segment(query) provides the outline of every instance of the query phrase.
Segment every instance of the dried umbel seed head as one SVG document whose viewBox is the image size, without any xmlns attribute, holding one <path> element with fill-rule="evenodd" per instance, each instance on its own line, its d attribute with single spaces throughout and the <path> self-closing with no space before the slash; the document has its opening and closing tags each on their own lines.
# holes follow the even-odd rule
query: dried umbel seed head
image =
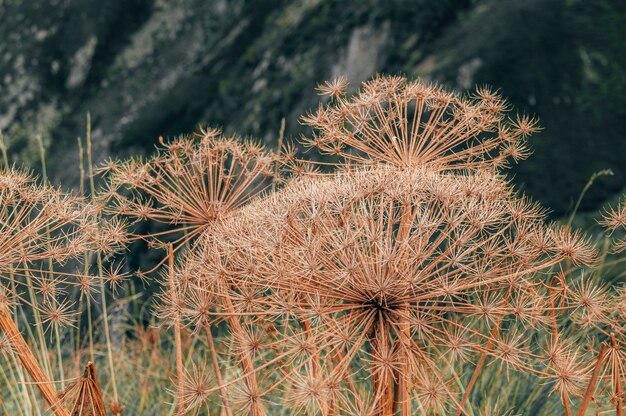
<svg viewBox="0 0 626 416">
<path fill-rule="evenodd" d="M 102 209 L 98 205 L 87 203 L 84 199 L 67 194 L 47 184 L 39 184 L 37 180 L 28 174 L 13 170 L 1 170 L 0 178 L 0 326 L 24 368 L 28 373 L 48 404 L 55 413 L 68 414 L 63 402 L 64 393 L 56 391 L 23 337 L 10 314 L 9 305 L 19 302 L 27 304 L 31 311 L 38 311 L 38 322 L 53 327 L 59 341 L 59 330 L 61 326 L 73 325 L 76 314 L 74 308 L 75 302 L 69 298 L 70 286 L 79 287 L 81 295 L 89 296 L 89 290 L 95 286 L 90 281 L 100 279 L 88 275 L 88 264 L 79 265 L 87 261 L 91 252 L 110 254 L 124 244 L 126 240 L 121 224 L 112 225 L 100 216 Z M 104 409 L 90 401 L 86 409 L 78 398 L 76 414 L 87 412 L 104 415 Z M 24 297 L 25 287 L 30 292 L 30 296 Z M 77 266 L 78 273 L 69 266 Z"/>
<path fill-rule="evenodd" d="M 406 393 L 404 399 L 417 395 L 434 410 L 447 408 L 460 400 L 446 380 L 448 362 L 454 359 L 474 361 L 484 352 L 510 368 L 533 373 L 537 356 L 525 341 L 530 327 L 547 337 L 549 331 L 543 331 L 550 309 L 546 285 L 552 269 L 568 260 L 583 263 L 593 260 L 592 251 L 583 238 L 564 229 L 552 229 L 543 224 L 543 212 L 533 204 L 516 196 L 503 178 L 483 171 L 461 174 L 442 173 L 422 167 L 400 169 L 381 166 L 369 169 L 353 170 L 327 177 L 296 179 L 278 193 L 249 205 L 205 235 L 203 255 L 191 258 L 187 270 L 192 276 L 189 291 L 215 291 L 216 299 L 228 299 L 229 309 L 220 301 L 203 313 L 227 320 L 234 357 L 248 356 L 257 369 L 244 369 L 239 379 L 255 374 L 255 390 L 269 395 L 281 385 L 297 386 L 287 405 L 313 413 L 327 409 L 383 408 L 394 405 L 388 391 L 389 386 Z M 368 392 L 351 391 L 360 374 L 370 374 Z M 243 352 L 241 334 L 262 334 L 262 339 Z M 338 393 L 330 395 L 321 380 L 335 379 Z M 260 326 L 275 328 L 266 332 L 257 331 Z M 195 302 L 188 302 L 187 308 L 194 308 Z"/>
<path fill-rule="evenodd" d="M 157 154 L 147 162 L 131 161 L 109 164 L 106 168 L 110 182 L 108 191 L 103 195 L 113 200 L 112 212 L 138 221 L 149 220 L 169 226 L 166 231 L 138 236 L 148 240 L 156 247 L 163 247 L 163 240 L 172 241 L 175 251 L 204 231 L 212 224 L 246 203 L 267 188 L 275 171 L 276 158 L 252 141 L 242 141 L 234 137 L 228 138 L 221 136 L 217 130 L 205 130 L 193 137 L 183 137 L 162 145 Z"/>
<path fill-rule="evenodd" d="M 2 285 L 1 293 L 9 299 L 21 300 L 19 287 L 29 287 L 41 296 L 41 303 L 30 305 L 41 310 L 45 322 L 62 325 L 72 323 L 72 302 L 62 299 L 68 294 L 68 286 L 77 286 L 87 291 L 94 286 L 85 282 L 97 278 L 70 271 L 63 267 L 69 260 L 81 262 L 85 253 L 99 251 L 110 253 L 120 249 L 127 240 L 123 225 L 100 218 L 101 207 L 87 202 L 82 198 L 70 195 L 48 185 L 37 183 L 36 179 L 26 173 L 13 170 L 0 171 L 0 281 Z M 18 288 L 17 293 L 11 292 L 16 284 Z"/>
<path fill-rule="evenodd" d="M 617 237 L 613 243 L 613 253 L 620 253 L 626 250 L 626 237 L 624 233 L 626 230 L 626 195 L 624 195 L 616 207 L 611 207 L 606 210 L 599 222 L 607 231 L 612 236 L 617 236 L 622 235 L 622 238 Z"/>
<path fill-rule="evenodd" d="M 183 405 L 186 412 L 191 412 L 204 406 L 209 401 L 211 391 L 210 390 L 213 385 L 213 376 L 212 371 L 207 368 L 195 365 L 193 365 L 191 370 L 184 375 L 183 382 Z"/>
<path fill-rule="evenodd" d="M 339 98 L 344 95 L 348 87 L 348 79 L 344 76 L 340 76 L 332 81 L 326 81 L 322 84 L 318 86 L 317 90 L 320 95 L 324 95 L 329 96 L 333 98 Z"/>
<path fill-rule="evenodd" d="M 465 97 L 437 86 L 419 81 L 409 81 L 401 77 L 379 76 L 365 83 L 356 95 L 349 97 L 344 96 L 346 85 L 345 79 L 328 82 L 318 88 L 321 93 L 333 96 L 335 100 L 303 118 L 303 122 L 314 129 L 313 138 L 303 138 L 304 144 L 318 148 L 323 154 L 337 155 L 349 162 L 368 163 L 385 162 L 401 167 L 429 164 L 434 168 L 443 170 L 494 167 L 503 167 L 508 159 L 517 160 L 525 159 L 530 153 L 525 142 L 528 136 L 539 130 L 534 119 L 524 116 L 509 117 L 509 104 L 496 93 L 486 87 L 479 87 L 475 94 Z"/>
</svg>

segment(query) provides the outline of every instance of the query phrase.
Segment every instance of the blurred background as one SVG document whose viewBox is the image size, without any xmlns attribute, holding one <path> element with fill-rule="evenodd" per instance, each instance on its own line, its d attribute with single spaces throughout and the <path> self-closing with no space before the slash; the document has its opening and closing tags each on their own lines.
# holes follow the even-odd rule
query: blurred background
<svg viewBox="0 0 626 416">
<path fill-rule="evenodd" d="M 598 178 L 583 200 L 580 212 L 592 212 L 624 191 L 626 170 L 626 2 L 622 0 L 378 0 L 350 1 L 314 0 L 285 1 L 191 0 L 0 0 L 0 125 L 14 162 L 37 166 L 37 136 L 45 142 L 51 180 L 69 187 L 78 183 L 77 137 L 84 137 L 86 112 L 91 112 L 95 156 L 98 162 L 110 157 L 151 153 L 160 135 L 170 137 L 194 131 L 200 122 L 263 140 L 270 147 L 276 147 L 281 117 L 286 119 L 286 138 L 295 138 L 306 131 L 299 123 L 299 116 L 317 105 L 316 84 L 339 75 L 347 75 L 353 89 L 378 72 L 425 78 L 464 91 L 486 83 L 500 90 L 521 112 L 539 116 L 544 130 L 531 140 L 536 154 L 512 169 L 512 177 L 519 189 L 544 203 L 557 218 L 569 212 L 593 172 L 610 168 L 615 175 Z"/>
</svg>

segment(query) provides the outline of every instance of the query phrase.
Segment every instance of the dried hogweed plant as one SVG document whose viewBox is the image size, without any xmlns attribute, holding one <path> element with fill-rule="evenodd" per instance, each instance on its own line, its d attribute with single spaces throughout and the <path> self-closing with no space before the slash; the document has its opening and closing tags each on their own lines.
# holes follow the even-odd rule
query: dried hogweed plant
<svg viewBox="0 0 626 416">
<path fill-rule="evenodd" d="M 575 312 L 571 317 L 578 326 L 587 331 L 596 342 L 589 348 L 594 354 L 594 367 L 592 379 L 583 399 L 585 406 L 594 396 L 594 386 L 598 385 L 599 394 L 608 397 L 608 402 L 615 410 L 615 415 L 624 415 L 624 386 L 623 381 L 626 375 L 626 289 L 623 284 L 612 287 L 605 284 L 580 281 L 572 287 L 563 284 L 562 291 L 566 294 L 572 294 L 576 304 Z M 622 254 L 626 248 L 626 240 L 623 235 L 626 228 L 626 196 L 622 196 L 621 200 L 616 207 L 607 209 L 603 214 L 599 222 L 613 240 L 606 240 L 610 244 L 606 249 L 618 257 L 614 260 L 602 262 L 592 273 L 599 275 L 599 281 L 605 268 L 624 262 L 626 258 Z"/>
<path fill-rule="evenodd" d="M 488 87 L 479 87 L 474 95 L 462 96 L 439 86 L 418 81 L 408 81 L 404 78 L 379 76 L 363 85 L 355 96 L 345 96 L 346 84 L 344 80 L 328 83 L 320 88 L 320 93 L 331 96 L 332 101 L 304 117 L 303 122 L 314 129 L 313 137 L 302 140 L 305 145 L 316 148 L 324 154 L 335 155 L 348 162 L 359 163 L 388 163 L 397 167 L 435 165 L 443 169 L 469 169 L 505 166 L 508 159 L 521 160 L 530 154 L 526 142 L 527 137 L 538 130 L 535 119 L 525 116 L 508 117 L 509 104 Z"/>
<path fill-rule="evenodd" d="M 158 154 L 145 163 L 134 161 L 110 164 L 104 168 L 109 172 L 110 183 L 109 190 L 105 195 L 113 200 L 113 212 L 119 215 L 134 217 L 139 221 L 148 220 L 163 224 L 168 228 L 164 231 L 150 233 L 137 236 L 149 241 L 153 248 L 167 248 L 167 254 L 152 271 L 168 260 L 168 269 L 163 274 L 164 288 L 159 313 L 165 322 L 174 323 L 177 364 L 177 385 L 176 396 L 179 408 L 179 414 L 183 414 L 188 404 L 198 402 L 189 399 L 186 390 L 187 381 L 182 364 L 182 354 L 180 319 L 181 301 L 186 297 L 188 282 L 184 275 L 174 276 L 174 256 L 183 246 L 194 247 L 192 243 L 198 235 L 211 232 L 212 228 L 269 187 L 277 171 L 278 158 L 256 143 L 221 136 L 219 130 L 207 129 L 192 137 L 184 137 L 168 143 L 163 142 Z M 212 356 L 212 362 L 217 381 L 222 381 L 209 321 L 202 324 Z M 232 414 L 227 398 L 222 395 L 222 401 L 227 413 Z M 225 296 L 223 308 L 232 309 Z M 246 366 L 249 362 L 243 360 L 242 365 Z M 200 374 L 196 370 L 190 374 Z"/>
<path fill-rule="evenodd" d="M 88 362 L 81 377 L 76 382 L 72 383 L 61 393 L 64 400 L 71 398 L 72 404 L 72 411 L 71 416 L 106 416 L 106 408 L 102 397 L 102 393 L 98 381 L 95 368 L 93 362 Z"/>
<path fill-rule="evenodd" d="M 626 230 L 626 195 L 624 195 L 620 203 L 614 208 L 610 208 L 603 214 L 602 218 L 599 222 L 609 233 L 612 236 L 617 235 L 621 232 L 623 235 Z M 613 242 L 613 252 L 618 253 L 624 252 L 626 249 L 626 236 L 622 236 L 623 237 Z"/>
<path fill-rule="evenodd" d="M 410 82 L 400 77 L 379 77 L 367 83 L 354 97 L 345 97 L 346 80 L 327 83 L 319 89 L 321 93 L 331 96 L 331 103 L 302 119 L 316 130 L 312 139 L 305 139 L 305 143 L 318 148 L 324 152 L 341 156 L 345 161 L 369 164 L 386 163 L 400 168 L 428 164 L 429 168 L 443 171 L 497 169 L 507 166 L 507 160 L 525 159 L 530 153 L 525 144 L 526 137 L 539 130 L 535 120 L 526 116 L 508 116 L 509 105 L 496 93 L 485 87 L 479 87 L 475 93 L 466 98 L 420 81 Z M 597 276 L 572 278 L 577 265 L 567 261 L 565 270 L 557 268 L 548 295 L 551 300 L 551 358 L 559 358 L 554 353 L 562 348 L 564 341 L 559 329 L 575 327 L 579 329 L 578 344 L 589 341 L 591 346 L 586 357 L 578 357 L 581 364 L 586 359 L 598 366 L 601 360 L 596 354 L 591 339 L 606 345 L 609 351 L 619 351 L 622 341 L 614 335 L 623 333 L 623 322 L 619 319 L 624 295 L 597 284 Z M 624 210 L 619 205 L 617 210 L 609 210 L 601 223 L 612 232 L 624 225 Z M 617 380 L 623 371 L 612 368 L 611 373 L 611 402 L 617 402 L 616 411 L 621 414 L 621 382 Z M 567 376 L 567 369 L 577 367 L 570 363 L 571 358 L 553 362 L 556 372 Z M 570 414 L 570 394 L 581 396 L 578 392 L 561 390 L 565 413 Z M 582 239 L 578 232 L 572 232 L 568 238 L 571 250 L 584 247 L 574 241 Z M 467 394 L 484 364 L 484 353 L 462 400 L 467 400 Z M 566 384 L 573 388 L 572 379 L 584 384 L 584 377 L 573 376 Z M 583 399 L 583 403 L 593 394 L 590 383 Z M 624 367 L 624 359 L 614 359 L 611 365 Z M 614 244 L 614 253 L 623 250 L 623 241 Z M 582 404 L 578 414 L 583 414 L 586 408 Z M 587 264 L 591 259 L 590 253 L 586 254 Z"/>
<path fill-rule="evenodd" d="M 217 129 L 206 129 L 193 136 L 184 137 L 168 142 L 161 139 L 161 147 L 156 155 L 145 162 L 134 160 L 107 163 L 102 169 L 108 174 L 109 188 L 102 196 L 111 201 L 112 213 L 142 221 L 147 220 L 167 226 L 166 230 L 137 235 L 138 238 L 147 239 L 153 248 L 166 249 L 171 243 L 175 252 L 204 232 L 213 224 L 253 198 L 268 187 L 274 174 L 275 158 L 252 140 L 242 141 L 235 137 L 223 137 Z M 169 257 L 165 256 L 158 266 L 166 261 Z"/>
<path fill-rule="evenodd" d="M 46 185 L 19 171 L 0 171 L 0 328 L 0 352 L 17 356 L 56 415 L 103 415 L 107 413 L 91 362 L 80 378 L 62 381 L 59 393 L 52 385 L 50 367 L 37 361 L 50 351 L 31 351 L 15 323 L 17 305 L 25 305 L 60 343 L 59 328 L 73 324 L 76 313 L 71 298 L 76 291 L 88 300 L 100 279 L 107 279 L 114 289 L 121 276 L 114 267 L 110 275 L 87 276 L 89 253 L 97 252 L 99 270 L 105 257 L 128 241 L 122 221 L 108 219 L 109 214 L 136 222 L 134 237 L 165 253 L 149 273 L 159 269 L 163 288 L 155 316 L 150 318 L 173 326 L 174 361 L 170 358 L 169 339 L 156 329 L 137 324 L 127 357 L 134 367 L 148 367 L 135 386 L 125 386 L 142 396 L 134 411 L 158 412 L 161 405 L 147 396 L 162 393 L 153 381 L 171 376 L 177 414 L 279 414 L 392 416 L 420 414 L 489 414 L 521 410 L 492 405 L 484 386 L 521 383 L 539 385 L 532 393 L 553 392 L 553 401 L 565 415 L 597 413 L 622 415 L 626 358 L 626 292 L 622 286 L 609 284 L 604 277 L 609 266 L 623 261 L 626 200 L 605 212 L 600 222 L 610 235 L 600 256 L 587 237 L 569 225 L 546 224 L 546 210 L 516 192 L 502 173 L 509 163 L 529 156 L 526 139 L 539 129 L 532 117 L 511 115 L 509 104 L 486 86 L 469 95 L 460 95 L 433 84 L 380 75 L 349 96 L 345 77 L 323 84 L 317 90 L 330 98 L 301 120 L 314 130 L 302 143 L 332 157 L 326 173 L 309 174 L 317 163 L 297 159 L 291 147 L 280 158 L 255 143 L 226 137 L 211 129 L 162 144 L 151 159 L 106 163 L 107 188 L 90 203 Z M 278 165 L 287 164 L 296 175 L 284 182 Z M 123 410 L 116 400 L 109 411 L 118 415 Z M 114 366 L 106 330 L 111 373 Z"/>
<path fill-rule="evenodd" d="M 610 267 L 624 262 L 626 258 L 619 255 L 623 250 L 623 241 L 619 239 L 620 229 L 624 229 L 624 211 L 622 202 L 615 208 L 608 208 L 599 222 L 614 240 L 607 239 L 603 245 L 602 256 L 593 266 L 578 271 L 568 263 L 553 276 L 549 296 L 552 311 L 550 315 L 551 341 L 547 355 L 554 373 L 559 376 L 558 388 L 561 393 L 565 414 L 573 414 L 572 403 L 578 402 L 577 415 L 583 416 L 593 402 L 597 412 L 624 415 L 624 390 L 623 381 L 626 376 L 626 316 L 625 312 L 626 298 L 624 286 L 607 281 L 604 275 L 609 273 Z M 607 259 L 610 252 L 617 257 Z"/>
<path fill-rule="evenodd" d="M 583 278 L 569 286 L 561 283 L 580 267 L 594 263 L 596 253 L 586 237 L 565 227 L 545 225 L 543 209 L 516 194 L 497 172 L 509 160 L 527 157 L 524 141 L 536 128 L 534 119 L 508 116 L 508 103 L 484 87 L 469 99 L 430 85 L 394 77 L 379 77 L 368 83 L 353 97 L 344 97 L 344 82 L 329 83 L 319 89 L 332 95 L 334 100 L 303 120 L 315 128 L 315 134 L 304 142 L 349 161 L 335 174 L 292 180 L 284 189 L 248 205 L 204 235 L 202 253 L 192 253 L 179 274 L 189 276 L 190 290 L 181 303 L 182 317 L 194 329 L 210 324 L 227 334 L 220 339 L 218 355 L 224 363 L 229 356 L 239 364 L 239 371 L 201 390 L 206 401 L 214 391 L 251 415 L 260 415 L 287 406 L 297 413 L 395 415 L 464 413 L 469 396 L 488 359 L 502 364 L 507 370 L 536 375 L 549 382 L 560 395 L 566 414 L 571 414 L 571 395 L 582 397 L 581 388 L 591 377 L 592 360 L 568 343 L 561 331 L 570 312 L 591 313 L 584 292 L 594 286 Z M 473 375 L 458 392 L 453 379 L 459 368 L 473 367 Z M 605 316 L 595 327 L 611 323 Z"/>
<path fill-rule="evenodd" d="M 59 328 L 73 324 L 76 314 L 71 295 L 72 289 L 77 289 L 84 295 L 89 296 L 94 284 L 89 282 L 98 278 L 79 272 L 73 272 L 64 266 L 71 261 L 80 261 L 85 253 L 94 252 L 111 253 L 119 249 L 125 243 L 125 233 L 123 225 L 115 221 L 99 221 L 101 207 L 86 202 L 83 198 L 72 196 L 48 185 L 41 184 L 29 174 L 15 170 L 5 170 L 0 173 L 0 323 L 6 339 L 46 401 L 57 415 L 69 414 L 46 372 L 16 326 L 12 312 L 17 304 L 26 305 L 37 317 L 36 321 L 48 326 L 59 342 Z"/>
<path fill-rule="evenodd" d="M 593 250 L 565 230 L 542 225 L 543 211 L 527 201 L 516 197 L 502 178 L 482 172 L 470 175 L 446 175 L 422 168 L 399 171 L 385 167 L 339 174 L 332 178 L 291 183 L 281 194 L 253 204 L 223 224 L 223 232 L 207 237 L 203 257 L 191 260 L 191 273 L 199 277 L 196 296 L 187 297 L 186 318 L 193 323 L 201 314 L 232 318 L 233 311 L 211 308 L 207 298 L 229 297 L 243 331 L 231 332 L 230 351 L 237 356 L 243 351 L 254 357 L 255 368 L 225 383 L 245 393 L 243 403 L 274 402 L 276 395 L 288 398 L 281 403 L 306 414 L 412 414 L 416 410 L 443 415 L 462 407 L 462 400 L 446 378 L 455 362 L 477 361 L 483 353 L 510 367 L 557 380 L 547 362 L 539 363 L 540 353 L 529 344 L 529 333 L 546 326 L 550 309 L 547 295 L 550 269 L 566 260 L 586 263 L 593 260 Z M 250 374 L 256 375 L 254 389 L 249 385 Z M 214 291 L 224 285 L 228 291 Z"/>
</svg>

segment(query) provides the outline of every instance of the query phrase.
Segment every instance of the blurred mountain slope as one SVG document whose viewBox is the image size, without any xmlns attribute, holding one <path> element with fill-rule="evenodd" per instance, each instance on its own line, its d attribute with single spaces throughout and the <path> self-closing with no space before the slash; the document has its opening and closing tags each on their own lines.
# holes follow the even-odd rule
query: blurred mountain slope
<svg viewBox="0 0 626 416">
<path fill-rule="evenodd" d="M 320 101 L 313 90 L 318 82 L 345 73 L 354 87 L 377 72 L 426 77 L 460 89 L 472 88 L 477 83 L 488 83 L 501 90 L 520 110 L 539 115 L 546 130 L 534 139 L 535 155 L 515 168 L 515 179 L 526 191 L 560 214 L 567 211 L 593 171 L 611 167 L 616 176 L 602 179 L 591 191 L 582 209 L 592 209 L 624 187 L 626 170 L 626 101 L 626 2 L 615 0 L 562 0 L 412 1 L 406 0 L 345 2 L 325 0 L 276 1 L 126 0 L 61 0 L 42 2 L 0 0 L 0 97 L 0 127 L 8 139 L 13 157 L 26 162 L 36 160 L 36 136 L 40 134 L 46 143 L 53 178 L 72 184 L 77 180 L 76 153 L 76 136 L 84 136 L 85 112 L 92 112 L 95 159 L 149 152 L 159 135 L 170 136 L 192 131 L 199 122 L 222 126 L 227 131 L 261 138 L 274 145 L 281 117 L 286 117 L 288 136 L 294 137 L 304 130 L 297 118 Z"/>
</svg>

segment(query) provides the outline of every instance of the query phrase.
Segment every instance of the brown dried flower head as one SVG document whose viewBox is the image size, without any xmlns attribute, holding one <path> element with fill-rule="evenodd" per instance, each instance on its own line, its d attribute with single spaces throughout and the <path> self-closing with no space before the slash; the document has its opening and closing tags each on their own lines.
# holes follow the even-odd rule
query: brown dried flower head
<svg viewBox="0 0 626 416">
<path fill-rule="evenodd" d="M 319 149 L 322 153 L 339 156 L 348 162 L 367 163 L 389 163 L 399 167 L 431 164 L 438 169 L 462 169 L 493 166 L 498 167 L 505 165 L 507 159 L 518 160 L 525 159 L 530 153 L 525 142 L 527 137 L 538 130 L 535 119 L 525 116 L 509 117 L 509 103 L 487 87 L 479 87 L 475 94 L 465 97 L 437 86 L 420 81 L 408 81 L 402 77 L 379 76 L 365 83 L 356 95 L 349 97 L 345 96 L 345 78 L 319 86 L 321 93 L 336 97 L 335 101 L 321 107 L 301 119 L 315 130 L 313 137 L 303 139 L 304 144 Z"/>
<path fill-rule="evenodd" d="M 626 230 L 626 195 L 624 195 L 621 202 L 616 207 L 607 209 L 604 213 L 601 220 L 598 222 L 612 235 L 621 232 L 623 235 Z M 623 237 L 614 241 L 613 250 L 616 253 L 620 253 L 626 250 L 626 236 L 621 236 Z"/>
<path fill-rule="evenodd" d="M 43 314 L 43 320 L 53 325 L 66 325 L 72 322 L 72 302 L 63 299 L 67 294 L 67 288 L 73 286 L 90 289 L 91 285 L 85 285 L 85 280 L 92 280 L 97 278 L 67 271 L 63 266 L 70 260 L 81 261 L 85 253 L 99 251 L 108 254 L 120 249 L 126 241 L 123 225 L 116 221 L 101 220 L 101 207 L 87 202 L 82 198 L 70 195 L 48 185 L 40 184 L 29 174 L 14 170 L 0 171 L 0 275 L 3 296 L 11 297 L 16 301 L 22 301 L 22 292 L 18 289 L 30 287 L 41 296 L 42 303 L 35 304 L 28 302 Z"/>
<path fill-rule="evenodd" d="M 137 160 L 110 164 L 106 167 L 110 181 L 109 190 L 104 194 L 114 201 L 114 213 L 140 221 L 148 220 L 167 225 L 167 230 L 139 236 L 148 240 L 153 246 L 161 248 L 166 244 L 172 243 L 175 251 L 204 231 L 212 224 L 247 202 L 267 188 L 274 173 L 275 158 L 261 146 L 251 141 L 241 141 L 234 137 L 227 138 L 220 135 L 219 130 L 207 129 L 192 137 L 183 137 L 168 143 L 163 142 L 157 154 L 145 163 Z"/>
<path fill-rule="evenodd" d="M 447 362 L 455 357 L 473 362 L 491 344 L 488 354 L 510 368 L 526 370 L 536 357 L 524 340 L 528 328 L 544 328 L 550 304 L 527 299 L 546 299 L 545 274 L 566 260 L 580 262 L 590 261 L 585 241 L 560 229 L 554 231 L 543 224 L 543 210 L 515 195 L 503 178 L 483 171 L 470 174 L 446 174 L 424 168 L 399 169 L 380 167 L 339 173 L 330 177 L 295 180 L 282 191 L 250 205 L 205 236 L 204 255 L 191 259 L 187 273 L 197 278 L 191 289 L 228 301 L 234 306 L 229 311 L 221 300 L 204 313 L 238 326 L 246 333 L 267 327 L 252 349 L 232 349 L 234 357 L 247 356 L 258 368 L 246 370 L 256 375 L 256 390 L 271 396 L 281 386 L 293 384 L 295 391 L 286 404 L 311 415 L 332 408 L 346 413 L 358 406 L 385 412 L 402 404 L 392 392 L 404 390 L 404 401 L 416 396 L 434 412 L 458 403 L 458 398 L 445 378 Z M 352 390 L 353 386 L 361 383 L 359 374 L 371 374 L 369 393 Z M 240 346 L 239 331 L 231 331 L 232 343 Z M 321 380 L 334 380 L 333 395 Z M 188 301 L 187 309 L 193 311 L 196 305 Z M 494 328 L 501 328 L 498 336 L 493 335 Z M 279 373 L 283 382 L 274 382 Z"/>
</svg>

